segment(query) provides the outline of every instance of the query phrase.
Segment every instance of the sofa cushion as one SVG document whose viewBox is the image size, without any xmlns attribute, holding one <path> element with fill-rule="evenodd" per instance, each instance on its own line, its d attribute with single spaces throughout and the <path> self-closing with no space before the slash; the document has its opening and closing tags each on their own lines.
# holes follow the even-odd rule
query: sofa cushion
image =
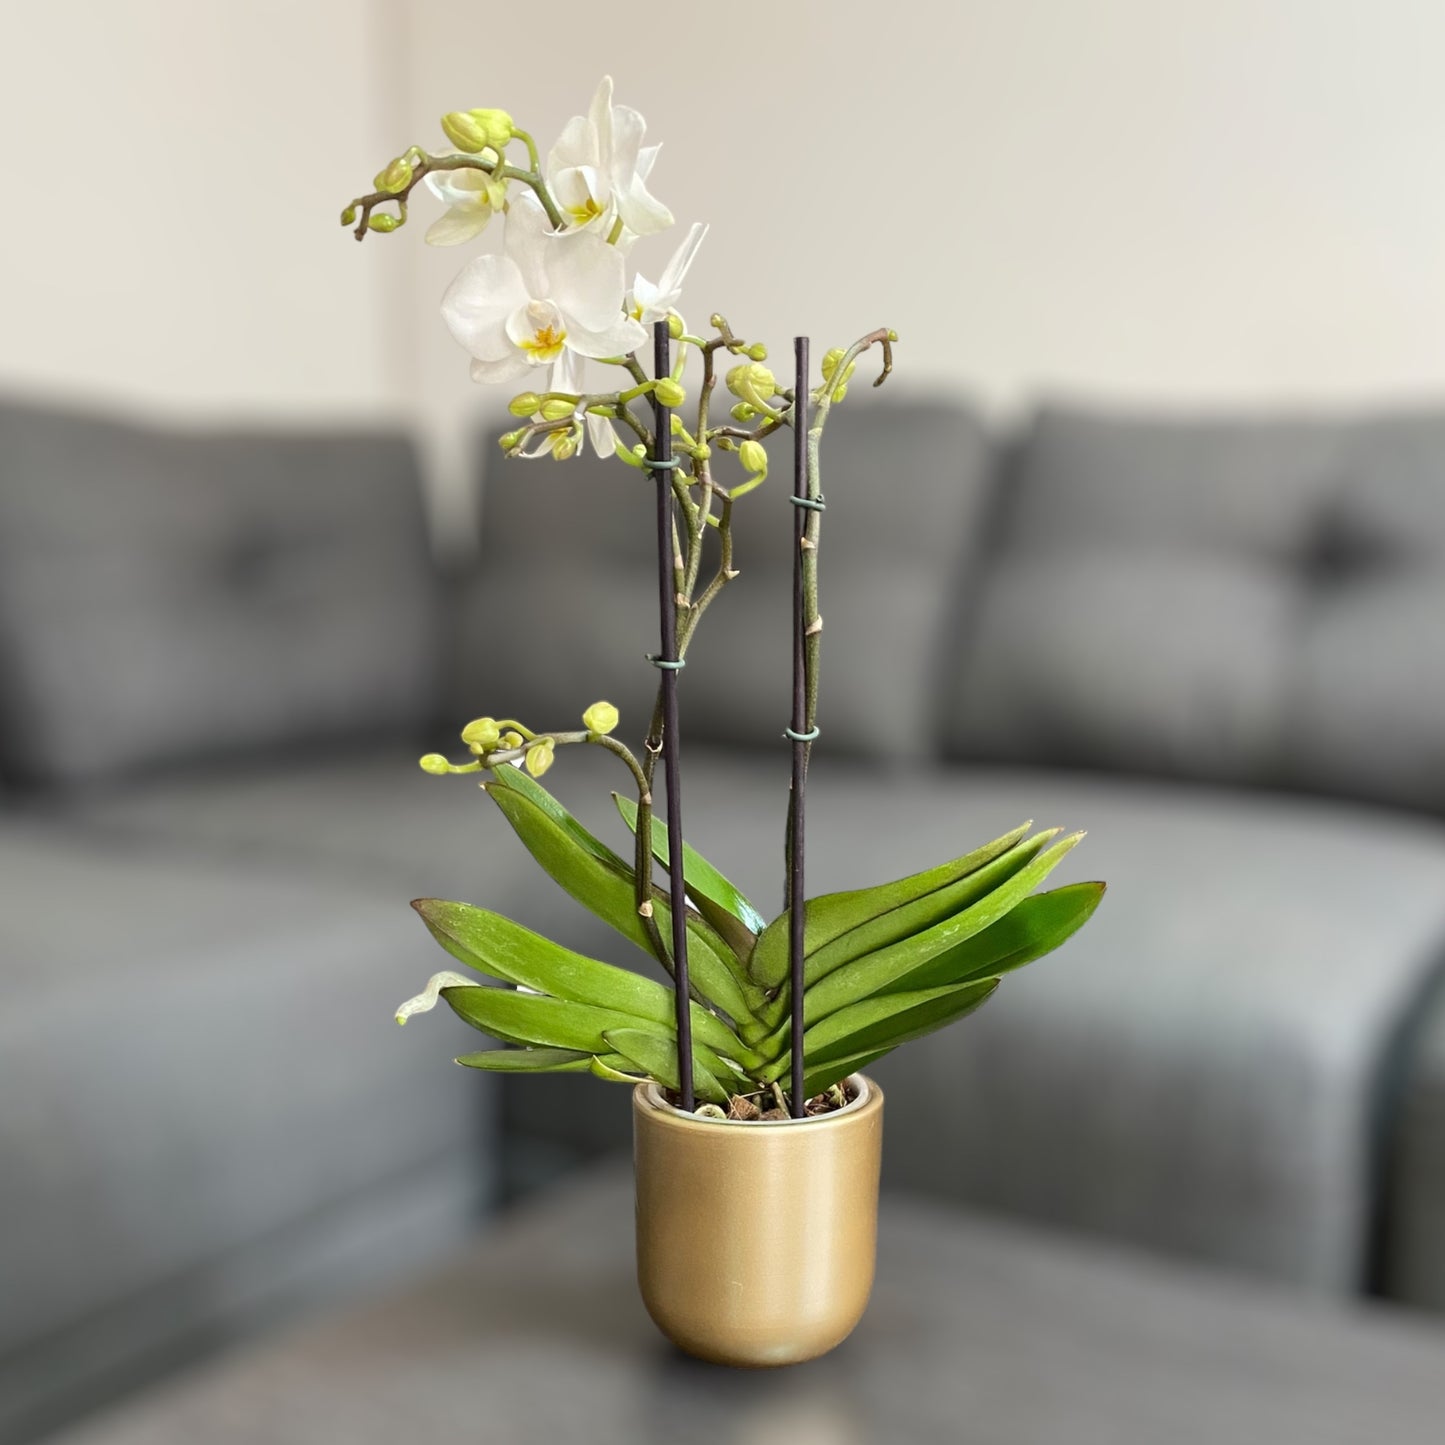
<svg viewBox="0 0 1445 1445">
<path fill-rule="evenodd" d="M 1445 539 L 1445 413 L 1361 419 L 1319 417 L 1189 420 L 1047 408 L 1023 438 L 1000 511 L 999 536 L 951 670 L 950 750 L 963 757 L 1092 766 L 1181 777 L 1284 785 L 1377 801 L 1445 810 Z"/>
<path fill-rule="evenodd" d="M 193 757 L 269 748 L 313 738 L 372 736 L 414 727 L 435 711 L 437 609 L 413 451 L 403 439 L 385 435 L 168 432 L 91 416 L 0 404 L 0 768 L 25 779 L 75 782 Z"/>
<path fill-rule="evenodd" d="M 954 586 L 986 494 L 992 453 L 979 419 L 961 403 L 891 400 L 856 389 L 830 419 L 823 445 L 822 613 L 825 621 L 820 722 L 833 750 L 877 757 L 928 755 L 936 750 L 937 653 L 944 641 Z M 569 726 L 587 704 L 604 696 L 622 707 L 625 730 L 640 734 L 651 712 L 657 677 L 642 655 L 657 650 L 654 488 L 643 473 L 588 457 L 564 464 L 503 460 L 491 446 L 485 481 L 481 566 L 456 667 L 456 716 L 520 715 L 535 726 Z M 790 435 L 780 433 L 770 444 L 772 473 L 765 486 L 738 502 L 734 516 L 736 582 L 727 587 L 703 620 L 681 684 L 684 738 L 775 746 L 790 716 L 792 524 Z M 732 458 L 719 457 L 720 478 L 741 476 Z"/>
<path fill-rule="evenodd" d="M 371 899 L 364 889 L 232 857 L 205 864 L 188 843 L 167 847 L 132 835 L 122 841 L 29 822 L 0 829 L 0 873 L 15 904 L 0 914 L 0 1440 L 16 1438 L 281 1312 L 346 1292 L 425 1258 L 471 1228 L 487 1196 L 490 1089 L 485 1078 L 451 1067 L 449 1056 L 478 1037 L 451 1017 L 428 1020 L 427 1038 L 400 1033 L 390 1015 L 433 965 L 435 948 L 406 910 Z"/>
<path fill-rule="evenodd" d="M 938 766 L 889 774 L 820 751 L 809 788 L 809 893 L 859 886 L 937 863 L 1026 817 L 1092 830 L 1055 879 L 1105 877 L 1111 889 L 1092 924 L 1058 954 L 1013 978 L 976 1018 L 901 1050 L 877 1067 L 890 1099 L 886 1169 L 895 1183 L 1340 1294 L 1356 1289 L 1366 1270 L 1366 1229 L 1375 1204 L 1376 1110 L 1400 1022 L 1414 1009 L 1445 954 L 1445 827 L 1351 805 L 1056 772 Z M 84 810 L 89 827 L 171 848 L 226 849 L 240 862 L 265 849 L 294 867 L 365 865 L 372 893 L 447 892 L 495 908 L 586 952 L 646 968 L 643 956 L 563 895 L 532 863 L 494 808 L 461 779 L 404 778 L 360 759 L 312 776 L 280 775 L 270 785 L 228 776 L 110 798 Z M 694 747 L 687 759 L 684 806 L 686 835 L 771 914 L 779 909 L 788 758 Z M 626 1146 L 627 1096 L 584 1077 L 525 1079 L 503 1086 L 512 1126 L 554 1153 Z M 547 779 L 606 840 L 624 837 L 605 793 L 619 767 L 596 749 L 567 753 Z"/>
</svg>

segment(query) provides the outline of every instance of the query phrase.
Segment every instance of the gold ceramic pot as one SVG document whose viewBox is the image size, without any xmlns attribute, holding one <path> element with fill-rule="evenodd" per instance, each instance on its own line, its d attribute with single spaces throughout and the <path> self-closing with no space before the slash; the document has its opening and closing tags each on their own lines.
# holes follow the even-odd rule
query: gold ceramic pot
<svg viewBox="0 0 1445 1445">
<path fill-rule="evenodd" d="M 826 1353 L 849 1335 L 864 1312 L 873 1282 L 883 1103 L 882 1090 L 861 1074 L 849 1080 L 858 1096 L 842 1110 L 804 1120 L 736 1122 L 699 1118 L 671 1107 L 654 1084 L 640 1084 L 633 1093 L 638 1279 L 645 1306 L 663 1333 L 684 1351 L 709 1361 L 736 1366 L 774 1366 L 795 1363 Z"/>
</svg>

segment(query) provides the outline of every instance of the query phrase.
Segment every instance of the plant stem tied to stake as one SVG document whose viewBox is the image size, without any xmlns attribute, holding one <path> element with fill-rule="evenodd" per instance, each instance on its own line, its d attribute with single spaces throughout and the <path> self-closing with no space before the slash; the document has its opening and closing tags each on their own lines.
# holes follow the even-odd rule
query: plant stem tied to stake
<svg viewBox="0 0 1445 1445">
<path fill-rule="evenodd" d="M 684 851 L 681 813 L 678 687 L 677 586 L 674 571 L 671 411 L 653 395 L 655 434 L 652 462 L 657 492 L 657 532 L 661 637 L 660 665 L 663 712 L 662 746 L 667 805 L 672 945 L 680 1107 L 689 1112 L 695 1107 L 687 946 L 687 912 L 684 877 Z M 671 373 L 670 336 L 666 320 L 654 325 L 654 376 L 660 380 Z"/>
<path fill-rule="evenodd" d="M 792 724 L 788 734 L 792 740 L 792 774 L 788 842 L 790 921 L 791 1116 L 804 1118 L 804 991 L 805 913 L 804 846 L 805 815 L 804 798 L 811 726 L 808 716 L 807 660 L 805 638 L 804 545 L 807 539 L 808 502 L 812 500 L 808 460 L 807 403 L 809 368 L 809 337 L 795 337 L 794 442 L 794 509 L 793 686 Z"/>
</svg>

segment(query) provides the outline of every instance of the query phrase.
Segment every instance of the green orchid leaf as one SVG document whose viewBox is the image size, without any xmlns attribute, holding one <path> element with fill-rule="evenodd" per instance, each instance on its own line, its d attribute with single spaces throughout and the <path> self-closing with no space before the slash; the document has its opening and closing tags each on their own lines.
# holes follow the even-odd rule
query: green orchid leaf
<svg viewBox="0 0 1445 1445">
<path fill-rule="evenodd" d="M 998 980 L 992 978 L 956 987 L 905 992 L 867 1000 L 836 1012 L 806 1032 L 804 1038 L 805 1066 L 881 1048 L 890 1049 L 967 1016 L 981 1006 L 999 988 Z"/>
<path fill-rule="evenodd" d="M 1023 967 L 1057 948 L 1082 927 L 1094 913 L 1106 890 L 1103 882 L 1086 882 L 1068 885 L 1026 898 L 991 926 L 909 974 L 901 985 L 910 991 L 971 982 L 982 978 L 996 978 Z"/>
<path fill-rule="evenodd" d="M 915 1037 L 963 1016 L 979 1006 L 998 987 L 998 980 L 990 979 L 966 985 L 878 995 L 839 1010 L 804 1032 L 805 1071 L 815 1065 L 884 1047 L 892 1049 L 906 1037 Z M 786 1050 L 759 1075 L 765 1083 L 784 1077 L 791 1065 L 791 1050 Z"/>
<path fill-rule="evenodd" d="M 806 1098 L 811 1098 L 851 1075 L 865 1069 L 891 1051 L 890 1047 L 858 1053 L 814 1065 L 805 1064 L 804 1091 Z"/>
<path fill-rule="evenodd" d="M 582 849 L 593 857 L 632 876 L 632 866 L 589 831 L 545 788 L 520 767 L 504 765 L 493 770 L 483 787 L 500 786 L 525 797 L 547 816 Z"/>
<path fill-rule="evenodd" d="M 806 901 L 805 957 L 816 953 L 846 935 L 911 904 L 971 874 L 1018 846 L 1032 824 L 1026 823 L 999 838 L 949 863 L 888 883 L 864 889 L 823 895 Z M 749 962 L 753 980 L 772 990 L 788 980 L 790 910 L 786 910 L 763 929 Z"/>
<path fill-rule="evenodd" d="M 618 1028 L 607 1030 L 606 1041 L 607 1049 L 621 1055 L 656 1081 L 673 1090 L 680 1088 L 675 1042 L 658 1038 L 654 1035 L 633 1029 Z M 694 1050 L 693 1079 L 696 1096 L 710 1102 L 726 1105 L 730 1092 L 707 1067 Z"/>
<path fill-rule="evenodd" d="M 460 1018 L 479 1030 L 510 1041 L 518 1040 L 529 1046 L 571 1050 L 593 1054 L 608 1052 L 603 1035 L 608 1029 L 621 1028 L 652 1034 L 665 1042 L 673 1036 L 667 1027 L 618 1011 L 510 989 L 477 985 L 444 987 L 440 993 Z"/>
<path fill-rule="evenodd" d="M 757 935 L 765 926 L 765 919 L 735 886 L 685 841 L 683 850 L 684 874 L 687 890 L 701 912 L 744 960 L 751 953 Z M 668 864 L 670 855 L 665 822 L 654 815 L 651 830 L 652 854 L 665 868 Z M 629 830 L 636 833 L 638 812 L 636 802 L 614 792 L 614 801 Z"/>
<path fill-rule="evenodd" d="M 453 958 L 484 975 L 570 1001 L 610 1009 L 669 1027 L 676 1026 L 673 989 L 655 980 L 569 950 L 499 914 L 464 903 L 422 898 L 412 904 L 434 937 Z M 726 1024 L 694 1002 L 690 1005 L 694 1038 L 748 1065 L 759 1061 Z"/>
<path fill-rule="evenodd" d="M 534 1073 L 549 1072 L 588 1072 L 593 1059 L 588 1053 L 564 1049 L 544 1048 L 510 1048 L 485 1051 L 459 1056 L 455 1061 L 465 1067 L 489 1071 Z"/>
<path fill-rule="evenodd" d="M 905 983 L 918 969 L 975 936 L 1008 914 L 1048 876 L 1084 835 L 1078 832 L 1059 840 L 978 901 L 924 931 L 838 967 L 806 991 L 803 1016 L 809 1026 L 850 1005 Z"/>
<path fill-rule="evenodd" d="M 648 1081 L 648 1076 L 638 1072 L 626 1072 L 629 1068 L 635 1070 L 637 1066 L 619 1054 L 611 1054 L 604 1056 L 595 1056 L 588 1061 L 590 1072 L 596 1077 L 608 1082 L 622 1083 L 631 1086 Z"/>
<path fill-rule="evenodd" d="M 576 837 L 581 825 L 568 826 L 555 817 L 556 807 L 543 808 L 511 780 L 501 783 L 502 774 L 516 774 L 516 769 L 502 768 L 485 787 L 523 843 L 545 872 L 576 900 L 635 944 L 651 953 L 647 933 L 634 901 L 634 881 L 630 869 L 599 856 Z M 726 944 L 702 917 L 690 913 L 687 920 L 690 981 L 700 995 L 740 1024 L 756 1023 L 752 1006 L 761 1000 L 755 993 L 751 1001 L 737 975 L 741 966 Z M 656 890 L 653 899 L 654 916 L 664 940 L 671 937 L 670 909 L 665 895 Z"/>
</svg>

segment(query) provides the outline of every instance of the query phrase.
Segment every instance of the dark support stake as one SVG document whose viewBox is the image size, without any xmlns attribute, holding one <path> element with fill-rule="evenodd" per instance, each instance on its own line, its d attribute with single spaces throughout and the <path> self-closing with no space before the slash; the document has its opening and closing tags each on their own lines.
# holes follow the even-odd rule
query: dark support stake
<svg viewBox="0 0 1445 1445">
<path fill-rule="evenodd" d="M 653 407 L 656 436 L 653 459 L 657 498 L 657 529 L 660 613 L 663 714 L 662 752 L 667 800 L 667 828 L 669 848 L 670 902 L 680 1105 L 690 1113 L 695 1105 L 690 1014 L 683 842 L 681 816 L 676 595 L 677 589 L 674 567 L 671 412 L 654 398 Z M 666 320 L 654 326 L 654 375 L 659 379 L 671 374 L 670 337 Z"/>
<path fill-rule="evenodd" d="M 805 607 L 803 573 L 803 550 L 808 508 L 794 504 L 794 576 L 793 631 L 792 785 L 790 815 L 789 866 L 790 932 L 791 1111 L 793 1118 L 804 1118 L 804 959 L 805 935 L 804 846 L 804 795 L 808 757 L 805 642 Z M 807 392 L 809 368 L 809 338 L 795 337 L 794 443 L 794 499 L 809 500 Z"/>
</svg>

